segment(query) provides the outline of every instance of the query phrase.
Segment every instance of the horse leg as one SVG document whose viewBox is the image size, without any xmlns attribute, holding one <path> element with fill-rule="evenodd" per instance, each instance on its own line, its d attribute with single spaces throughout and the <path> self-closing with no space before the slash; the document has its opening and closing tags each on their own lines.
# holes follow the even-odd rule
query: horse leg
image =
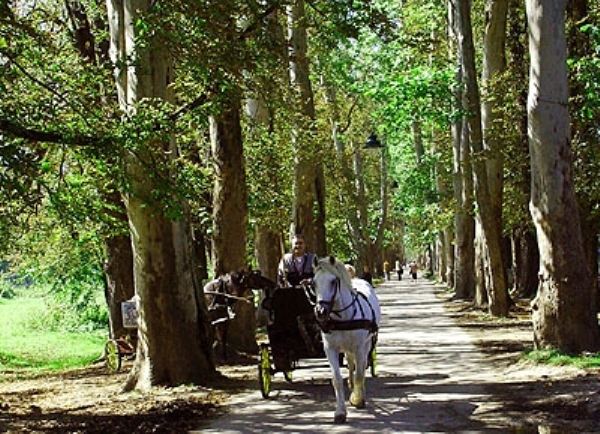
<svg viewBox="0 0 600 434">
<path fill-rule="evenodd" d="M 368 346 L 366 343 L 358 351 L 355 358 L 355 368 L 353 374 L 353 379 L 352 391 L 349 400 L 350 404 L 360 409 L 365 408 L 365 397 L 366 393 L 365 380 L 365 376 L 367 362 Z"/>
<path fill-rule="evenodd" d="M 222 329 L 221 340 L 222 350 L 223 360 L 227 360 L 227 341 L 228 325 L 228 321 L 225 321 L 222 325 Z"/>
<path fill-rule="evenodd" d="M 214 350 L 218 347 L 220 338 L 219 337 L 219 326 L 215 324 L 214 323 L 211 327 L 211 332 L 212 336 L 211 337 L 213 350 Z"/>
<path fill-rule="evenodd" d="M 346 355 L 347 360 L 348 374 L 348 381 L 350 390 L 353 390 L 354 384 L 354 374 L 356 370 L 355 354 L 348 352 Z"/>
<path fill-rule="evenodd" d="M 336 409 L 334 415 L 334 422 L 338 424 L 345 423 L 347 415 L 344 394 L 343 381 L 340 369 L 339 362 L 338 351 L 332 348 L 325 347 L 325 350 L 330 366 L 332 374 L 332 384 L 334 389 L 336 400 Z"/>
</svg>

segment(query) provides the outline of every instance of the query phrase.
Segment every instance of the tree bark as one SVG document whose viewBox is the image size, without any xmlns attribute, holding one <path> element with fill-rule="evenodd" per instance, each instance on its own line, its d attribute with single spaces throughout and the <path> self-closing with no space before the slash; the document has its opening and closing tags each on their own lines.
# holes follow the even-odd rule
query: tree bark
<svg viewBox="0 0 600 434">
<path fill-rule="evenodd" d="M 280 259 L 284 253 L 282 235 L 260 215 L 253 215 L 257 222 L 254 229 L 255 251 L 256 264 L 262 275 L 276 282 L 277 278 L 277 270 Z M 246 99 L 246 113 L 251 121 L 250 136 L 260 140 L 264 134 L 267 140 L 272 140 L 270 127 L 274 120 L 262 92 L 258 93 Z M 278 11 L 276 10 L 269 16 L 266 31 L 274 41 L 283 41 L 282 27 L 277 23 Z M 271 88 L 272 83 L 265 82 L 256 77 L 254 82 L 259 81 L 264 94 L 268 95 L 276 91 Z M 258 313 L 261 317 L 256 319 L 258 325 L 269 323 L 268 312 L 259 309 Z M 259 295 L 261 301 L 271 294 L 263 293 Z M 270 188 L 278 188 L 271 183 Z"/>
<path fill-rule="evenodd" d="M 516 123 L 518 127 L 519 135 L 515 151 L 515 157 L 520 163 L 515 171 L 516 187 L 521 194 L 517 205 L 522 208 L 516 212 L 528 214 L 528 206 L 531 193 L 531 173 L 528 137 L 527 100 L 527 88 L 525 87 L 528 77 L 525 42 L 524 37 L 527 31 L 526 26 L 525 5 L 516 0 L 512 0 L 510 4 L 508 50 L 511 60 L 511 75 L 515 83 L 519 83 L 519 91 L 517 95 L 517 116 Z M 533 299 L 537 291 L 539 266 L 539 254 L 535 232 L 532 222 L 528 220 L 523 222 L 513 230 L 513 251 L 514 259 L 513 264 L 515 283 L 515 289 L 518 296 Z"/>
<path fill-rule="evenodd" d="M 240 118 L 241 107 L 238 99 L 233 94 L 229 99 L 228 105 L 217 118 L 211 118 L 211 131 L 213 162 L 216 174 L 213 198 L 213 265 L 216 276 L 247 267 L 246 234 L 248 217 L 245 169 Z M 255 336 L 256 324 L 254 307 L 251 303 L 237 302 L 234 309 L 236 316 L 230 323 L 228 334 L 228 344 L 240 351 L 256 353 L 258 349 Z"/>
<path fill-rule="evenodd" d="M 491 205 L 486 159 L 484 151 L 481 121 L 481 106 L 475 66 L 475 55 L 472 36 L 471 15 L 471 0 L 458 0 L 456 4 L 457 8 L 457 21 L 459 37 L 459 50 L 464 77 L 466 104 L 462 107 L 468 115 L 467 120 L 474 176 L 475 194 L 481 220 L 483 236 L 489 259 L 490 286 L 487 290 L 490 315 L 498 316 L 507 316 L 509 307 L 508 291 L 506 285 L 500 238 L 502 230 L 501 223 L 494 214 Z"/>
<path fill-rule="evenodd" d="M 539 349 L 552 348 L 566 353 L 575 354 L 585 351 L 596 352 L 600 347 L 600 332 L 596 314 L 595 291 L 586 262 L 573 183 L 568 104 L 568 88 L 566 56 L 565 19 L 566 0 L 526 0 L 529 30 L 530 75 L 528 105 L 529 135 L 532 175 L 530 210 L 536 228 L 540 257 L 540 283 L 537 295 L 532 305 L 532 316 L 535 347 Z"/>
<path fill-rule="evenodd" d="M 475 291 L 474 256 L 474 234 L 475 228 L 473 216 L 472 177 L 472 172 L 470 160 L 470 148 L 463 119 L 453 121 L 451 126 L 453 153 L 453 166 L 452 171 L 453 193 L 457 204 L 454 219 L 455 243 L 454 241 L 453 287 L 457 299 L 473 299 Z M 448 1 L 448 32 L 450 57 L 458 54 L 456 43 L 458 36 L 457 20 L 455 2 Z M 458 66 L 456 72 L 455 104 L 460 107 L 463 103 L 464 92 L 462 68 L 460 66 L 460 55 L 457 56 Z"/>
<path fill-rule="evenodd" d="M 486 27 L 484 39 L 484 52 L 482 72 L 482 84 L 483 94 L 481 110 L 482 120 L 483 147 L 486 152 L 486 164 L 488 183 L 490 212 L 499 229 L 497 233 L 492 234 L 497 240 L 498 245 L 504 245 L 502 213 L 503 215 L 504 163 L 502 146 L 503 142 L 494 131 L 494 125 L 501 121 L 502 109 L 494 96 L 495 91 L 494 82 L 506 70 L 506 52 L 505 54 L 507 28 L 508 0 L 491 0 L 486 3 Z M 500 251 L 505 284 L 507 278 L 508 260 L 501 246 Z"/>
<path fill-rule="evenodd" d="M 539 268 L 539 253 L 534 233 L 528 230 L 518 230 L 513 236 L 513 242 L 514 286 L 517 296 L 523 298 L 533 299 L 536 294 L 539 282 L 537 275 Z"/>
<path fill-rule="evenodd" d="M 206 382 L 215 372 L 209 339 L 208 317 L 195 267 L 192 261 L 190 227 L 186 221 L 173 222 L 167 219 L 158 203 L 152 199 L 152 191 L 157 187 L 145 161 L 154 155 L 175 154 L 174 141 L 156 137 L 137 145 L 140 150 L 127 156 L 125 160 L 126 174 L 130 182 L 130 191 L 123 195 L 130 226 L 134 259 L 134 279 L 138 304 L 138 343 L 135 363 L 124 387 L 125 390 L 139 389 L 146 390 L 156 385 L 175 385 Z M 145 47 L 136 45 L 138 30 L 136 24 L 151 7 L 151 0 L 108 1 L 111 48 L 111 58 L 116 66 L 115 75 L 120 104 L 126 116 L 133 115 L 139 102 L 145 99 L 167 101 L 172 99 L 168 86 L 172 79 L 171 63 L 168 55 L 156 40 L 150 40 Z M 126 71 L 121 65 L 128 65 Z"/>
<path fill-rule="evenodd" d="M 312 139 L 309 134 L 303 133 L 314 130 L 315 110 L 313 92 L 309 74 L 309 61 L 307 51 L 307 26 L 304 0 L 296 0 L 288 8 L 288 16 L 290 55 L 290 77 L 293 90 L 296 94 L 297 105 L 301 118 L 295 127 L 296 131 L 293 138 L 296 156 L 295 167 L 295 187 L 293 214 L 292 220 L 293 224 L 292 232 L 303 234 L 307 240 L 309 249 L 321 256 L 327 254 L 327 248 L 325 226 L 325 182 L 322 161 L 319 157 L 316 146 L 311 145 Z"/>
<path fill-rule="evenodd" d="M 453 157 L 454 161 L 453 178 L 454 195 L 457 201 L 457 209 L 455 213 L 455 258 L 456 259 L 454 285 L 455 297 L 459 299 L 472 299 L 475 295 L 476 282 L 475 277 L 475 224 L 473 204 L 473 193 L 472 172 L 470 160 L 470 148 L 464 122 L 458 121 L 453 124 Z"/>
<path fill-rule="evenodd" d="M 128 337 L 134 344 L 137 343 L 137 332 L 133 329 L 125 328 L 123 324 L 121 305 L 123 301 L 131 300 L 135 294 L 135 290 L 133 278 L 133 255 L 130 235 L 119 235 L 107 237 L 105 242 L 107 250 L 107 259 L 104 267 L 105 281 L 105 298 L 107 303 L 109 315 L 109 329 L 111 338 L 117 338 Z M 122 219 L 127 220 L 127 216 L 123 213 Z"/>
<path fill-rule="evenodd" d="M 442 228 L 438 236 L 439 248 L 439 274 L 441 281 L 445 283 L 449 288 L 453 287 L 453 272 L 454 268 L 453 259 L 454 261 L 453 248 L 454 240 L 452 231 L 448 225 Z M 436 163 L 435 172 L 435 181 L 438 194 L 443 198 L 448 196 L 448 188 L 445 174 L 446 170 L 441 163 Z M 438 140 L 433 140 L 434 145 L 432 151 L 436 155 L 438 151 L 435 144 Z"/>
</svg>

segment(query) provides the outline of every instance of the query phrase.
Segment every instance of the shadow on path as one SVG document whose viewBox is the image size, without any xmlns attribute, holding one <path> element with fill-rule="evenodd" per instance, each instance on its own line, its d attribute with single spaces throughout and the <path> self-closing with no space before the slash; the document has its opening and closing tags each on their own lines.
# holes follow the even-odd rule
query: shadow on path
<svg viewBox="0 0 600 434">
<path fill-rule="evenodd" d="M 268 399 L 263 399 L 256 380 L 256 390 L 233 397 L 229 405 L 229 413 L 205 426 L 199 428 L 202 433 L 277 432 L 377 433 L 450 432 L 537 432 L 537 430 L 516 429 L 501 418 L 495 421 L 493 417 L 482 419 L 474 416 L 483 412 L 493 412 L 495 398 L 487 393 L 488 386 L 498 381 L 492 367 L 488 366 L 467 333 L 457 326 L 444 309 L 443 302 L 435 297 L 436 288 L 433 283 L 423 279 L 412 281 L 406 279 L 385 282 L 376 288 L 382 307 L 382 319 L 377 348 L 377 377 L 373 378 L 367 373 L 367 408 L 361 411 L 348 406 L 348 422 L 343 425 L 333 425 L 334 400 L 329 371 L 325 360 L 300 360 L 303 369 L 293 371 L 294 381 L 288 384 L 280 373 L 273 376 L 273 391 Z"/>
</svg>

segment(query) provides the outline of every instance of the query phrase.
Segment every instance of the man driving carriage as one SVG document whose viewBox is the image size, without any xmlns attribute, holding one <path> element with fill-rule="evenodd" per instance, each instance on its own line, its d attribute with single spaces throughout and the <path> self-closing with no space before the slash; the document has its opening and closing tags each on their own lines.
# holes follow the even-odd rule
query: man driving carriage
<svg viewBox="0 0 600 434">
<path fill-rule="evenodd" d="M 297 233 L 292 240 L 292 252 L 284 255 L 280 262 L 278 269 L 278 275 L 277 282 L 279 287 L 289 287 L 301 285 L 310 285 L 314 276 L 313 264 L 315 255 L 307 251 L 306 241 L 303 235 Z"/>
<path fill-rule="evenodd" d="M 313 283 L 315 254 L 307 251 L 306 240 L 302 234 L 296 234 L 292 239 L 292 251 L 284 255 L 279 264 L 278 269 L 277 283 L 279 288 L 297 288 L 303 285 L 304 291 L 297 293 L 289 292 L 284 289 L 286 295 L 283 299 L 288 299 L 288 295 L 292 297 L 279 307 L 285 317 L 291 312 L 295 312 L 295 321 L 291 329 L 297 330 L 306 346 L 306 353 L 314 356 L 322 353 L 322 345 L 319 340 L 320 336 L 320 330 L 316 322 L 310 302 L 315 303 L 316 295 L 312 287 Z M 283 372 L 288 371 L 291 367 L 289 358 L 275 352 L 274 357 L 276 366 L 280 367 Z M 302 309 L 302 313 L 297 312 L 299 306 L 307 307 Z M 289 329 L 285 332 L 289 335 Z M 295 306 L 291 308 L 290 303 Z M 283 343 L 282 347 L 287 346 Z"/>
</svg>

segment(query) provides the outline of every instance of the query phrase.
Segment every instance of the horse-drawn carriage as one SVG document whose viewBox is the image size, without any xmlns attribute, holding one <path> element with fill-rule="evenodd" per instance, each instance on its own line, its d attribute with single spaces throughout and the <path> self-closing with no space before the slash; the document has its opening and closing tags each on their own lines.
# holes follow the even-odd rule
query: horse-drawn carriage
<svg viewBox="0 0 600 434">
<path fill-rule="evenodd" d="M 270 320 L 267 326 L 267 331 L 269 342 L 260 344 L 259 376 L 260 386 L 263 397 L 267 398 L 271 390 L 271 377 L 281 371 L 287 381 L 292 381 L 292 371 L 297 368 L 300 359 L 325 357 L 321 336 L 321 331 L 316 320 L 314 312 L 315 298 L 314 289 L 310 286 L 295 286 L 291 287 L 277 288 L 269 298 L 265 298 L 262 302 L 262 308 L 268 311 Z"/>
<path fill-rule="evenodd" d="M 281 373 L 288 382 L 292 382 L 292 371 L 301 368 L 300 363 L 301 359 L 315 359 L 326 358 L 322 336 L 322 330 L 323 324 L 318 323 L 315 309 L 318 305 L 317 295 L 315 287 L 310 285 L 300 285 L 291 287 L 277 288 L 270 297 L 263 300 L 261 307 L 269 312 L 270 322 L 267 327 L 268 343 L 261 343 L 260 348 L 258 372 L 261 394 L 267 399 L 272 388 L 272 377 L 277 373 Z M 368 356 L 368 363 L 372 376 L 376 376 L 376 352 L 375 347 L 376 339 L 374 334 Z M 340 367 L 343 363 L 344 354 L 339 352 L 338 360 Z"/>
</svg>

